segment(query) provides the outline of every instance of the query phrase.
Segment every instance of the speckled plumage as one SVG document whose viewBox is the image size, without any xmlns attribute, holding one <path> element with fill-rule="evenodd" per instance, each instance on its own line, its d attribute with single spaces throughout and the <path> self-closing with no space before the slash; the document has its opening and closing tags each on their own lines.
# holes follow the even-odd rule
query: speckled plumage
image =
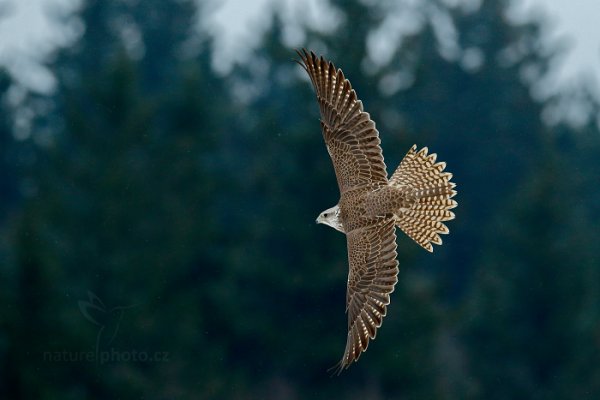
<svg viewBox="0 0 600 400">
<path fill-rule="evenodd" d="M 307 72 L 315 89 L 320 110 L 323 137 L 334 167 L 340 192 L 338 205 L 323 212 L 316 221 L 325 223 L 346 234 L 349 266 L 346 306 L 348 317 L 348 330 L 346 346 L 343 357 L 336 367 L 338 374 L 361 356 L 381 325 L 397 280 L 398 268 L 395 228 L 399 227 L 410 237 L 427 250 L 432 251 L 432 243 L 441 244 L 440 234 L 449 233 L 443 222 L 455 218 L 450 210 L 456 206 L 454 184 L 450 180 L 453 175 L 443 172 L 446 163 L 436 163 L 436 154 L 427 154 L 427 147 L 417 151 L 415 145 L 411 148 L 389 181 L 380 145 L 379 133 L 342 71 L 329 62 L 311 52 L 303 50 L 298 52 L 301 59 L 299 63 Z"/>
</svg>

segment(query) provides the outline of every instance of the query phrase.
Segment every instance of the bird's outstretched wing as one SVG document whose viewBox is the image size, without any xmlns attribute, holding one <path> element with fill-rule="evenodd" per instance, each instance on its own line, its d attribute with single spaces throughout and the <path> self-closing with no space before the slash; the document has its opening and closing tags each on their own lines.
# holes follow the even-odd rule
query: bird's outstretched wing
<svg viewBox="0 0 600 400">
<path fill-rule="evenodd" d="M 334 368 L 338 374 L 352 363 L 367 349 L 370 339 L 374 339 L 386 313 L 386 308 L 390 301 L 390 296 L 397 282 L 398 266 L 396 247 L 395 222 L 392 218 L 382 218 L 377 219 L 373 225 L 357 229 L 347 234 L 347 241 L 349 264 L 349 270 L 347 294 L 348 333 L 344 356 Z"/>
<path fill-rule="evenodd" d="M 355 91 L 340 69 L 336 69 L 334 64 L 304 49 L 298 52 L 301 59 L 299 63 L 308 73 L 315 89 L 320 109 L 322 130 L 326 145 L 334 166 L 340 193 L 359 188 L 379 186 L 387 184 L 387 173 L 380 145 L 379 133 L 369 115 L 363 109 L 362 102 L 358 99 Z"/>
</svg>

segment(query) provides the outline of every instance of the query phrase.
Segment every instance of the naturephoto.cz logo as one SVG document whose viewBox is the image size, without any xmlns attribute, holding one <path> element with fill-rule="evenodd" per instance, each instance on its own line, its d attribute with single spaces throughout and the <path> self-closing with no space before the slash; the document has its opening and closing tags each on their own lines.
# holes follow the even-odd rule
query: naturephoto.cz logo
<svg viewBox="0 0 600 400">
<path fill-rule="evenodd" d="M 110 350 L 82 351 L 77 352 L 64 350 L 62 351 L 51 351 L 42 353 L 45 362 L 95 362 L 100 364 L 126 362 L 169 362 L 169 352 L 159 351 L 151 352 L 132 350 L 118 350 L 111 348 Z"/>
<path fill-rule="evenodd" d="M 87 351 L 73 351 L 69 350 L 53 351 L 47 351 L 43 353 L 43 360 L 49 362 L 93 362 L 101 364 L 125 362 L 168 362 L 170 354 L 165 351 L 157 351 L 151 352 L 132 349 L 126 350 L 116 349 L 111 346 L 117 336 L 122 321 L 126 311 L 134 308 L 138 305 L 107 307 L 98 296 L 88 290 L 88 299 L 79 301 L 79 310 L 85 319 L 96 326 L 97 330 L 94 349 Z"/>
</svg>

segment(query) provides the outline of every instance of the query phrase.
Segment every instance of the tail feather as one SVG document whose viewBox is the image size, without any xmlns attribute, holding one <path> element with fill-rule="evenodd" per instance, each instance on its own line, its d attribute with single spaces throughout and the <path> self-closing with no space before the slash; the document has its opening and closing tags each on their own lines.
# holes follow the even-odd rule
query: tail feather
<svg viewBox="0 0 600 400">
<path fill-rule="evenodd" d="M 456 195 L 456 184 L 450 181 L 454 175 L 444 171 L 447 163 L 441 162 L 436 163 L 437 155 L 433 153 L 428 155 L 427 147 L 417 151 L 415 144 L 403 159 L 400 165 L 390 179 L 390 185 L 407 187 L 414 190 L 414 201 L 408 209 L 402 209 L 395 217 L 397 226 L 416 242 L 428 251 L 433 252 L 433 244 L 442 244 L 441 234 L 446 234 L 450 231 L 443 222 L 454 219 L 455 215 L 451 210 L 457 206 L 457 202 L 451 198 Z"/>
</svg>

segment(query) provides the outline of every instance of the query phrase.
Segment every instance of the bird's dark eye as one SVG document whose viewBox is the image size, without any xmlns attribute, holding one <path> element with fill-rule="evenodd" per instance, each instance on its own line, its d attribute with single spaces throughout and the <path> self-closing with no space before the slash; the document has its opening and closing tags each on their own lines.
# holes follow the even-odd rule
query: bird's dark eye
<svg viewBox="0 0 600 400">
<path fill-rule="evenodd" d="M 324 213 L 324 217 L 328 217 L 329 214 L 328 213 Z"/>
</svg>

